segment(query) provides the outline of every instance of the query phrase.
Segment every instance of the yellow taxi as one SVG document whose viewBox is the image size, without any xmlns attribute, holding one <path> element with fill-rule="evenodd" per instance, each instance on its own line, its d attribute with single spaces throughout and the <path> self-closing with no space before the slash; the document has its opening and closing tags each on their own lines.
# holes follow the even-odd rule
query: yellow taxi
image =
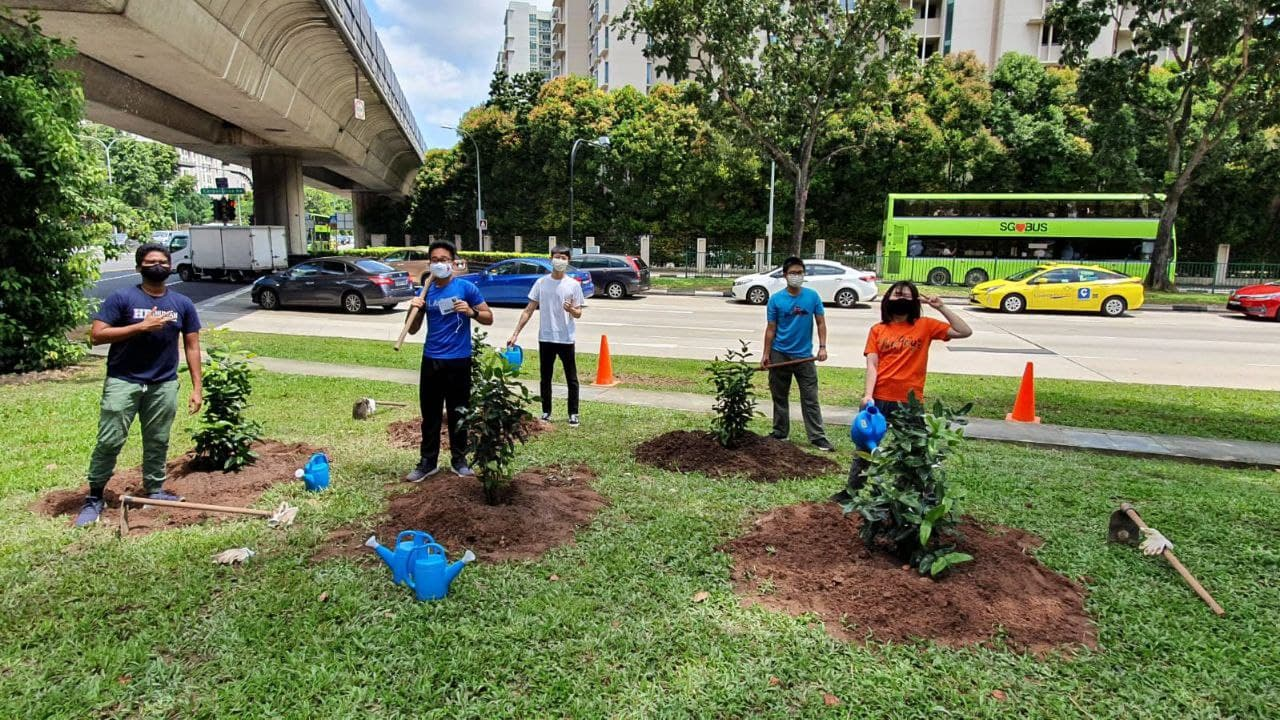
<svg viewBox="0 0 1280 720">
<path fill-rule="evenodd" d="M 1107 317 L 1120 317 L 1128 310 L 1140 308 L 1144 301 L 1144 289 L 1140 278 L 1128 276 L 1100 266 L 1062 263 L 1046 263 L 1017 273 L 1002 280 L 992 280 L 973 286 L 969 297 L 970 303 L 1011 313 L 1017 313 L 1027 310 L 1045 310 L 1098 312 Z"/>
</svg>

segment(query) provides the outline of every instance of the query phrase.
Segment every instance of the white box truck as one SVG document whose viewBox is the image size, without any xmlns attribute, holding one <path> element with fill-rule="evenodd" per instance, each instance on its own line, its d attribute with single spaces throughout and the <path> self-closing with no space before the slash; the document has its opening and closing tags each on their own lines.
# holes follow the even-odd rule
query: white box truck
<svg viewBox="0 0 1280 720">
<path fill-rule="evenodd" d="M 244 282 L 288 267 L 288 246 L 285 226 L 241 226 L 216 224 L 195 226 L 184 232 L 175 233 L 170 240 L 171 264 L 183 281 L 207 278 Z"/>
</svg>

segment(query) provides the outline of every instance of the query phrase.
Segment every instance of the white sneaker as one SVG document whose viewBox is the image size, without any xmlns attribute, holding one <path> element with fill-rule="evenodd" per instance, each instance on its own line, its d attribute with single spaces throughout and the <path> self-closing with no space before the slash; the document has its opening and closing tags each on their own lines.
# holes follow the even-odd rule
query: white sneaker
<svg viewBox="0 0 1280 720">
<path fill-rule="evenodd" d="M 541 421 L 549 423 L 551 422 L 551 413 L 543 413 L 540 417 Z"/>
<path fill-rule="evenodd" d="M 569 416 L 568 423 L 569 427 L 574 428 L 579 427 L 580 423 L 579 419 L 579 415 L 573 414 Z"/>
</svg>

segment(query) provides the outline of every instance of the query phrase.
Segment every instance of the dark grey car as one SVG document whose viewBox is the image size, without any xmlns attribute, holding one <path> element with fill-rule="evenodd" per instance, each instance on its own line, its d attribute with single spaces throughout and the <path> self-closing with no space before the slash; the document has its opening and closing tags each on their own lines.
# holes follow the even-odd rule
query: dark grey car
<svg viewBox="0 0 1280 720">
<path fill-rule="evenodd" d="M 572 261 L 573 266 L 590 274 L 596 295 L 617 299 L 648 291 L 650 287 L 650 269 L 641 257 L 629 255 L 599 254 L 577 254 Z"/>
<path fill-rule="evenodd" d="M 285 271 L 259 278 L 253 285 L 251 295 L 253 301 L 265 309 L 276 309 L 286 305 L 303 306 L 335 307 L 349 313 L 359 313 L 373 305 L 390 307 L 414 297 L 414 288 L 408 272 L 398 271 L 379 261 L 361 258 L 327 257 L 303 262 Z"/>
</svg>

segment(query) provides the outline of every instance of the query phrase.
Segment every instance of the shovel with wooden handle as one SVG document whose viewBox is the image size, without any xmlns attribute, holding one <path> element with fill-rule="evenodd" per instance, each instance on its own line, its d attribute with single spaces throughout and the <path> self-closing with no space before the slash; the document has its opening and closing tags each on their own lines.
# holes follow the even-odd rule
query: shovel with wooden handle
<svg viewBox="0 0 1280 720">
<path fill-rule="evenodd" d="M 421 309 L 415 305 L 411 305 L 403 326 L 398 338 L 394 346 L 395 351 L 400 351 L 402 345 L 414 320 Z"/>
<path fill-rule="evenodd" d="M 1223 616 L 1225 611 L 1186 568 L 1169 548 L 1173 545 L 1156 531 L 1148 527 L 1132 506 L 1126 502 L 1117 510 L 1113 512 L 1110 518 L 1108 532 L 1108 541 L 1138 545 L 1143 534 L 1149 536 L 1148 542 L 1154 541 L 1157 552 L 1148 554 L 1160 554 L 1169 562 L 1182 578 L 1210 608 L 1217 616 Z"/>
<path fill-rule="evenodd" d="M 773 363 L 756 367 L 755 371 L 762 371 L 777 368 L 807 363 L 816 361 L 818 357 L 814 356 L 813 357 L 793 359 L 777 363 Z"/>
</svg>

